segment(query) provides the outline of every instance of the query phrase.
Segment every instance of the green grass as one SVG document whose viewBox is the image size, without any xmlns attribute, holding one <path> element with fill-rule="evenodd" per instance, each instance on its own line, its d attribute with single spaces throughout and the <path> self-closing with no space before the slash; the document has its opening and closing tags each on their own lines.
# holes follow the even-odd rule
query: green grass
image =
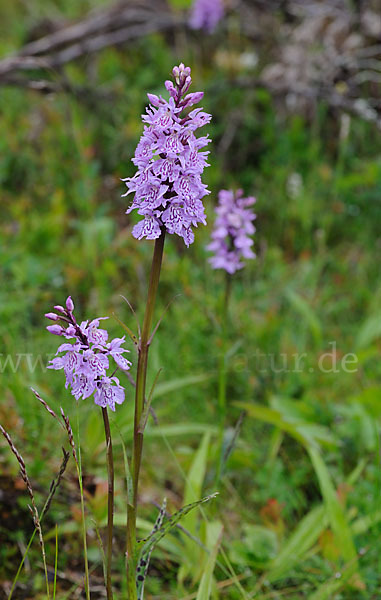
<svg viewBox="0 0 381 600">
<path fill-rule="evenodd" d="M 211 224 L 213 205 L 220 187 L 240 186 L 257 196 L 258 231 L 255 238 L 258 257 L 235 277 L 230 308 L 228 375 L 228 424 L 233 429 L 244 404 L 248 414 L 226 467 L 218 499 L 187 518 L 189 531 L 213 552 L 209 555 L 181 532 L 171 532 L 154 552 L 146 587 L 146 598 L 205 598 L 210 585 L 221 598 L 332 598 L 352 600 L 376 598 L 379 590 L 380 509 L 379 426 L 381 409 L 379 236 L 381 181 L 380 143 L 370 124 L 352 120 L 349 138 L 339 143 L 332 135 L 332 119 L 323 105 L 310 122 L 282 114 L 266 91 L 229 89 L 229 73 L 214 64 L 208 39 L 200 49 L 180 40 L 181 59 L 194 66 L 195 89 L 206 89 L 204 107 L 214 115 L 210 131 L 214 143 L 206 179 L 212 191 L 207 210 Z M 62 373 L 44 370 L 47 355 L 56 352 L 56 340 L 45 331 L 44 313 L 70 293 L 76 300 L 77 313 L 86 316 L 114 314 L 135 330 L 134 318 L 120 295 L 126 295 L 141 319 L 152 244 L 133 240 L 120 178 L 133 174 L 130 159 L 140 133 L 146 91 L 157 92 L 180 55 L 158 35 L 123 50 L 108 50 L 90 59 L 96 66 L 96 85 L 113 90 L 113 103 L 96 104 L 94 110 L 66 95 L 44 96 L 12 88 L 0 89 L 1 276 L 0 302 L 1 378 L 0 422 L 10 432 L 23 455 L 41 506 L 61 460 L 60 446 L 67 441 L 28 389 L 33 385 L 56 411 L 61 405 L 75 422 L 75 404 L 63 386 Z M 163 368 L 153 399 L 160 427 L 148 423 L 142 473 L 141 535 L 145 536 L 158 510 L 149 503 L 167 497 L 170 512 L 212 491 L 219 449 L 217 391 L 217 373 L 221 340 L 218 312 L 224 287 L 223 274 L 209 269 L 205 248 L 211 228 L 198 229 L 195 244 L 188 250 L 172 235 L 166 245 L 157 316 L 176 295 L 151 348 L 149 379 L 152 383 L 159 368 Z M 79 497 L 72 463 L 45 523 L 47 559 L 54 576 L 56 529 L 58 523 L 58 573 L 67 573 L 67 580 L 57 577 L 55 598 L 64 598 L 75 583 L 71 573 L 83 575 Z M 79 403 L 81 445 L 88 509 L 101 528 L 106 525 L 105 458 L 101 415 L 91 401 Z M 18 529 L 8 530 L 3 518 L 0 533 L 0 580 L 12 580 L 32 529 L 26 498 L 17 482 L 17 466 L 3 447 L 0 456 L 6 498 L 11 497 Z M 113 425 L 117 472 L 115 566 L 115 583 L 123 599 L 124 462 L 118 429 L 129 451 L 134 393 L 130 387 L 125 404 L 117 409 Z M 23 41 L 28 24 L 37 17 L 15 3 L 4 12 L 7 33 L 0 46 L 4 55 Z M 357 372 L 324 372 L 316 367 L 323 353 L 330 352 L 335 341 L 338 365 L 347 353 L 357 353 Z M 37 598 L 45 595 L 37 542 L 30 553 L 31 570 L 20 577 Z M 102 577 L 101 556 L 90 517 L 89 560 L 96 577 Z M 221 151 L 221 139 L 237 106 L 242 116 L 229 148 Z M 51 11 L 76 16 L 87 11 L 89 2 L 51 4 Z M 67 75 L 78 83 L 86 83 L 86 63 L 66 66 Z M 303 370 L 293 372 L 294 354 L 306 353 Z M 290 193 L 290 174 L 301 176 L 301 189 Z M 114 335 L 123 334 L 119 323 L 111 318 L 107 326 Z M 17 369 L 3 362 L 8 355 L 20 363 Z M 34 1 L 38 15 L 46 11 L 44 3 Z M 225 529 L 217 558 L 221 524 Z M 216 558 L 215 582 L 209 577 Z M 243 41 L 228 41 L 242 50 Z M 0 509 L 7 515 L 6 499 Z"/>
</svg>

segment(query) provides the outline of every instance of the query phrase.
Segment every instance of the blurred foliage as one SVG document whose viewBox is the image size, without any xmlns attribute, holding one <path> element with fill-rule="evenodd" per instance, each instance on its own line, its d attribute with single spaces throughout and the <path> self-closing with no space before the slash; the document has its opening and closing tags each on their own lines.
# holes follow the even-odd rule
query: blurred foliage
<svg viewBox="0 0 381 600">
<path fill-rule="evenodd" d="M 207 202 L 209 226 L 198 231 L 195 244 L 188 250 L 173 235 L 167 240 L 157 316 L 176 295 L 151 348 L 150 379 L 163 367 L 154 406 L 160 426 L 148 425 L 142 477 L 142 536 L 156 516 L 151 503 L 168 496 L 171 511 L 213 490 L 218 447 L 216 383 L 221 341 L 219 315 L 224 280 L 221 273 L 210 271 L 205 253 L 216 195 L 221 187 L 241 187 L 257 196 L 258 231 L 255 238 L 258 257 L 234 278 L 229 327 L 229 427 L 233 428 L 244 404 L 248 414 L 228 462 L 216 506 L 188 516 L 187 529 L 217 553 L 221 522 L 225 529 L 212 585 L 210 572 L 215 559 L 181 532 L 171 533 L 154 556 L 146 588 L 147 598 L 180 598 L 212 586 L 215 598 L 281 598 L 287 590 L 289 598 L 375 599 L 381 584 L 378 566 L 381 528 L 378 502 L 381 480 L 378 462 L 381 382 L 380 350 L 381 144 L 373 125 L 352 117 L 346 136 L 337 135 L 338 126 L 323 103 L 309 121 L 297 115 L 285 117 L 266 90 L 231 87 L 232 71 L 224 56 L 247 52 L 249 43 L 239 36 L 232 18 L 227 34 L 211 38 L 190 34 L 173 38 L 153 35 L 120 49 L 110 49 L 63 68 L 72 82 L 91 85 L 94 94 L 81 99 L 66 94 L 45 96 L 10 87 L 0 89 L 1 279 L 0 300 L 1 386 L 0 423 L 11 432 L 27 463 L 41 502 L 60 463 L 59 446 L 67 443 L 28 388 L 33 385 L 56 411 L 61 404 L 76 423 L 76 406 L 63 387 L 62 374 L 45 370 L 47 359 L 56 349 L 58 341 L 45 331 L 44 313 L 71 293 L 83 317 L 115 314 L 134 329 L 134 318 L 120 294 L 127 297 L 141 318 L 152 246 L 131 238 L 133 216 L 126 216 L 121 179 L 134 173 L 131 158 L 142 128 L 139 116 L 144 110 L 147 91 L 160 94 L 171 67 L 181 60 L 193 67 L 194 89 L 205 89 L 204 109 L 213 114 L 211 160 L 205 178 L 212 192 Z M 16 466 L 6 449 L 0 453 L 2 476 L 0 578 L 11 581 L 32 527 Z M 59 571 L 68 575 L 58 583 L 62 599 L 77 580 L 73 573 L 81 572 L 80 516 L 73 464 L 45 525 L 50 565 L 54 556 L 54 523 L 59 525 Z M 4 55 L 26 40 L 30 26 L 44 16 L 77 18 L 101 3 L 33 0 L 2 5 L 0 50 Z M 90 401 L 78 407 L 89 510 L 102 526 L 106 513 L 104 450 L 101 418 Z M 128 448 L 131 433 L 133 388 L 113 419 L 118 482 L 115 563 L 123 598 L 124 515 L 122 437 Z M 37 599 L 43 588 L 43 576 L 36 570 L 21 577 Z M 102 577 L 96 538 L 90 521 L 90 557 Z M 353 352 L 359 361 L 346 373 L 342 360 Z M 108 328 L 113 335 L 122 334 L 118 322 L 110 317 Z M 37 543 L 30 559 L 33 566 L 39 562 Z M 112 99 L 98 97 L 96 91 L 111 91 Z M 295 368 L 295 354 L 304 359 Z"/>
</svg>

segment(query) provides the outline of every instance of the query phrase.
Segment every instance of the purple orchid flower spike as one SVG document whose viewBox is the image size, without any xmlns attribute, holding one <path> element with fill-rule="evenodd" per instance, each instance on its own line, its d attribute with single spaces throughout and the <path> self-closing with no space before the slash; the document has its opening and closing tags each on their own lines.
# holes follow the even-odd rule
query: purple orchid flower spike
<svg viewBox="0 0 381 600">
<path fill-rule="evenodd" d="M 212 241 L 206 248 L 215 254 L 208 260 L 214 269 L 222 269 L 231 274 L 244 267 L 243 259 L 252 259 L 256 256 L 251 247 L 253 244 L 251 237 L 255 231 L 253 223 L 256 217 L 250 208 L 255 202 L 255 198 L 251 197 L 244 198 L 242 190 L 238 190 L 235 194 L 232 190 L 221 190 L 219 193 L 219 201 L 215 211 L 217 215 L 211 237 Z"/>
<path fill-rule="evenodd" d="M 213 33 L 219 23 L 224 15 L 224 9 L 223 0 L 194 0 L 191 12 L 189 23 L 190 27 L 197 30 L 202 29 L 209 33 Z"/>
<path fill-rule="evenodd" d="M 48 368 L 59 370 L 63 369 L 66 379 L 65 387 L 71 389 L 71 393 L 77 400 L 81 398 L 85 399 L 94 394 L 94 402 L 104 408 L 108 406 L 111 410 L 115 411 L 115 404 L 121 404 L 125 398 L 124 389 L 120 384 L 118 378 L 113 375 L 118 368 L 125 371 L 130 369 L 131 363 L 122 355 L 129 351 L 123 347 L 125 337 L 114 339 L 108 343 L 108 332 L 98 327 L 101 320 L 107 319 L 107 317 L 98 318 L 91 321 L 84 321 L 78 324 L 74 315 L 74 304 L 70 296 L 66 301 L 66 309 L 59 304 L 53 308 L 62 314 L 50 313 L 44 315 L 52 321 L 60 321 L 62 325 L 55 324 L 47 327 L 49 332 L 74 341 L 61 344 L 57 350 L 56 357 L 51 360 Z M 111 376 L 106 375 L 110 365 L 110 358 L 115 362 Z"/>
<path fill-rule="evenodd" d="M 181 236 L 188 247 L 194 240 L 193 227 L 197 227 L 198 223 L 206 224 L 206 220 L 202 198 L 210 192 L 200 179 L 207 162 L 208 151 L 201 150 L 211 141 L 207 136 L 195 137 L 195 131 L 211 121 L 211 116 L 198 108 L 184 113 L 184 111 L 202 100 L 203 92 L 187 93 L 192 82 L 190 68 L 181 64 L 172 71 L 174 82 L 166 81 L 165 86 L 170 95 L 169 101 L 153 94 L 147 94 L 150 104 L 142 118 L 145 125 L 143 134 L 139 142 L 132 162 L 139 168 L 134 176 L 123 180 L 129 190 L 122 196 L 134 193 L 134 198 L 126 214 L 134 210 L 144 218 L 134 226 L 132 233 L 136 239 L 158 239 L 163 230 Z"/>
</svg>

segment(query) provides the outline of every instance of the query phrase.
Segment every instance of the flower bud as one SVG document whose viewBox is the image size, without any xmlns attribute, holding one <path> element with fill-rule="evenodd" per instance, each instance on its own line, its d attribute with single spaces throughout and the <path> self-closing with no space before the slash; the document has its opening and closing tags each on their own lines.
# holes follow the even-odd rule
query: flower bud
<svg viewBox="0 0 381 600">
<path fill-rule="evenodd" d="M 63 335 L 64 330 L 61 326 L 57 325 L 53 325 L 51 326 L 47 326 L 46 329 L 51 333 L 59 336 Z"/>
<path fill-rule="evenodd" d="M 47 313 L 46 312 L 45 317 L 53 321 L 56 321 L 60 319 L 60 317 L 54 313 Z"/>
<path fill-rule="evenodd" d="M 190 76 L 187 76 L 184 81 L 182 88 L 182 94 L 186 93 L 189 89 L 192 82 L 192 80 Z"/>
<path fill-rule="evenodd" d="M 172 71 L 173 76 L 175 80 L 178 85 L 180 84 L 180 72 L 179 67 L 175 66 Z"/>
<path fill-rule="evenodd" d="M 75 336 L 76 334 L 76 330 L 74 326 L 73 325 L 69 325 L 63 333 L 63 335 L 69 339 Z"/>
<path fill-rule="evenodd" d="M 66 301 L 66 307 L 69 312 L 72 312 L 74 309 L 74 304 L 71 298 L 71 296 L 69 296 Z"/>
<path fill-rule="evenodd" d="M 53 308 L 57 311 L 62 313 L 65 314 L 66 314 L 67 311 L 66 310 L 63 306 L 59 305 L 55 305 Z"/>
<path fill-rule="evenodd" d="M 165 86 L 168 92 L 170 93 L 171 97 L 175 98 L 177 96 L 177 92 L 172 81 L 168 80 L 165 81 Z"/>
<path fill-rule="evenodd" d="M 153 106 L 157 107 L 161 104 L 160 99 L 157 95 L 149 93 L 147 93 L 147 96 L 150 102 Z"/>
<path fill-rule="evenodd" d="M 197 92 L 186 95 L 183 101 L 183 106 L 184 108 L 189 107 L 200 102 L 205 94 L 202 92 Z"/>
<path fill-rule="evenodd" d="M 191 68 L 189 67 L 185 67 L 184 63 L 180 63 L 179 67 L 178 68 L 181 76 L 185 77 L 183 78 L 190 76 L 191 72 Z"/>
</svg>

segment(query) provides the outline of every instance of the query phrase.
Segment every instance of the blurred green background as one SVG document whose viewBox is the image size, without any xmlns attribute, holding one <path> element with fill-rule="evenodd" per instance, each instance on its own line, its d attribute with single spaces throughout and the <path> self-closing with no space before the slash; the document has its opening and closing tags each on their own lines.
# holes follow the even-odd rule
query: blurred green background
<svg viewBox="0 0 381 600">
<path fill-rule="evenodd" d="M 194 244 L 187 250 L 180 239 L 170 235 L 166 244 L 156 317 L 174 297 L 151 349 L 149 379 L 163 366 L 154 401 L 159 424 L 148 423 L 141 488 L 141 533 L 158 510 L 151 504 L 167 496 L 170 511 L 178 509 L 189 496 L 187 473 L 200 496 L 214 491 L 218 448 L 217 372 L 221 351 L 220 309 L 224 290 L 224 274 L 209 268 L 206 251 L 218 189 L 240 187 L 257 198 L 256 258 L 234 277 L 228 328 L 228 420 L 225 441 L 228 446 L 243 408 L 246 412 L 219 486 L 219 497 L 187 525 L 206 546 L 216 523 L 224 523 L 224 535 L 213 584 L 214 598 L 284 598 L 341 599 L 378 598 L 381 584 L 379 564 L 381 527 L 379 445 L 381 403 L 380 362 L 381 141 L 376 122 L 352 111 L 333 107 L 329 94 L 293 108 L 285 94 L 276 93 L 260 75 L 274 58 L 273 40 L 286 45 L 303 18 L 282 11 L 281 3 L 244 3 L 231 8 L 213 36 L 188 30 L 184 15 L 190 3 L 177 1 L 163 6 L 180 24 L 95 53 L 88 53 L 55 69 L 24 71 L 26 79 L 68 85 L 67 89 L 45 93 L 13 80 L 0 86 L 1 285 L 0 290 L 1 390 L 0 423 L 10 432 L 25 461 L 40 505 L 59 466 L 65 438 L 32 394 L 32 385 L 56 411 L 62 405 L 76 425 L 78 416 L 89 516 L 89 543 L 94 587 L 101 586 L 100 554 L 92 518 L 103 528 L 106 516 L 106 478 L 101 415 L 91 401 L 76 403 L 64 388 L 62 373 L 45 370 L 47 361 L 56 350 L 58 340 L 46 332 L 44 314 L 71 294 L 82 318 L 109 315 L 109 333 L 117 337 L 123 333 L 113 314 L 135 329 L 135 319 L 121 296 L 125 296 L 142 318 L 153 243 L 132 239 L 133 215 L 124 215 L 128 204 L 121 179 L 135 173 L 130 161 L 142 130 L 141 115 L 147 102 L 145 92 L 160 93 L 173 65 L 182 61 L 193 68 L 193 90 L 205 90 L 203 108 L 212 114 L 210 167 L 206 170 L 208 227 L 199 227 Z M 110 2 L 19 0 L 0 4 L 0 54 L 5 57 L 64 23 L 86 18 L 90 10 L 108 10 Z M 6 597 L 33 527 L 17 464 L 0 441 L 0 597 Z M 45 523 L 49 565 L 54 563 L 54 526 L 59 525 L 59 598 L 78 598 L 83 568 L 81 556 L 79 500 L 74 467 L 71 463 Z M 208 554 L 177 530 L 155 553 L 146 587 L 146 599 L 193 599 Z M 115 584 L 123 599 L 124 511 L 122 438 L 129 448 L 132 420 L 133 390 L 126 379 L 127 399 L 112 418 L 118 478 Z M 45 598 L 42 565 L 36 541 L 16 590 L 14 598 Z M 346 370 L 341 361 L 346 354 L 355 353 L 356 363 Z M 344 3 L 357 28 L 355 3 Z M 294 355 L 304 354 L 301 370 L 293 368 Z M 332 83 L 335 94 L 346 84 L 339 79 Z M 263 28 L 260 35 L 250 32 L 250 24 Z"/>
</svg>

